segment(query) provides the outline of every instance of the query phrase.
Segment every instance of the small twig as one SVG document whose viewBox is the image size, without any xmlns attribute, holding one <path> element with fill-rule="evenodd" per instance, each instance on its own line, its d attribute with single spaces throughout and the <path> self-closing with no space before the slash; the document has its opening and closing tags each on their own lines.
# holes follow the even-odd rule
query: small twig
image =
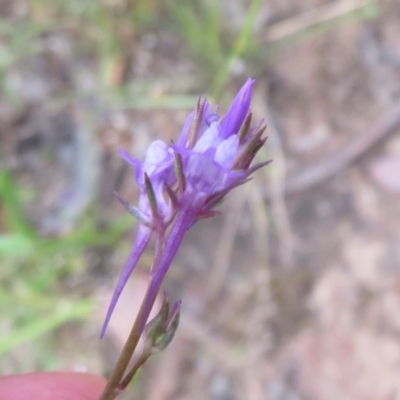
<svg viewBox="0 0 400 400">
<path fill-rule="evenodd" d="M 248 187 L 246 186 L 242 188 L 240 194 L 235 198 L 234 213 L 232 212 L 230 217 L 225 217 L 220 233 L 220 238 L 216 247 L 211 275 L 209 280 L 210 284 L 208 290 L 207 297 L 211 303 L 220 292 L 228 273 L 236 236 L 242 215 L 242 211 L 246 201 L 249 191 Z"/>
<path fill-rule="evenodd" d="M 259 113 L 266 116 L 266 122 L 270 143 L 273 153 L 273 168 L 270 177 L 270 185 L 269 190 L 271 202 L 271 209 L 276 231 L 280 244 L 279 253 L 280 257 L 284 264 L 288 264 L 292 256 L 295 245 L 295 239 L 291 225 L 287 208 L 285 201 L 285 183 L 287 171 L 286 165 L 286 161 L 282 146 L 281 139 L 282 135 L 279 123 L 275 117 L 269 96 L 268 83 L 258 86 L 258 91 L 253 95 L 258 98 L 257 104 L 260 108 Z"/>
<path fill-rule="evenodd" d="M 365 7 L 371 5 L 372 2 L 367 0 L 355 1 L 349 1 L 346 0 L 332 3 L 318 7 L 295 16 L 283 21 L 270 26 L 261 41 L 266 42 L 278 41 L 284 39 L 289 36 L 294 36 L 311 28 L 316 25 L 323 24 L 335 19 L 340 18 L 349 14 L 359 11 Z"/>
<path fill-rule="evenodd" d="M 284 194 L 288 196 L 311 189 L 325 182 L 355 162 L 362 156 L 374 147 L 385 138 L 400 128 L 400 102 L 392 111 L 375 126 L 370 130 L 362 134 L 338 151 L 316 163 L 304 169 L 303 171 L 288 178 L 284 186 Z M 267 189 L 263 196 L 268 199 L 272 198 L 273 194 L 271 190 Z"/>
</svg>

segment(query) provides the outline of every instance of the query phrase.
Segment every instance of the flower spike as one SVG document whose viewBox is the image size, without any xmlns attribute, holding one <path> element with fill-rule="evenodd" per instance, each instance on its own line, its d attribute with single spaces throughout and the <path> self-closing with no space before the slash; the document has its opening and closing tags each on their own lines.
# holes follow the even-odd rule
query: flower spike
<svg viewBox="0 0 400 400">
<path fill-rule="evenodd" d="M 218 116 L 205 99 L 198 101 L 195 111 L 190 114 L 186 121 L 176 144 L 168 145 L 159 140 L 151 143 L 147 152 L 143 163 L 121 152 L 126 161 L 136 167 L 136 180 L 140 188 L 139 207 L 135 208 L 119 195 L 117 196 L 128 211 L 137 217 L 140 223 L 133 249 L 115 290 L 102 332 L 103 334 L 119 296 L 128 278 L 146 247 L 153 232 L 156 237 L 155 256 L 150 276 L 150 284 L 144 301 L 138 326 L 138 334 L 142 333 L 155 299 L 166 274 L 188 229 L 198 220 L 215 216 L 218 212 L 214 209 L 232 189 L 249 181 L 253 172 L 269 163 L 268 161 L 251 166 L 252 161 L 267 139 L 262 137 L 265 130 L 263 122 L 252 125 L 252 116 L 250 108 L 254 80 L 249 78 L 235 97 L 225 116 Z M 180 313 L 171 311 L 166 321 L 164 310 L 160 316 L 164 327 L 177 325 Z M 156 324 L 155 329 L 159 338 L 163 337 L 162 346 L 169 343 L 168 329 L 160 336 L 160 324 Z M 180 303 L 175 306 L 179 311 Z M 153 345 L 157 342 L 152 339 Z"/>
</svg>

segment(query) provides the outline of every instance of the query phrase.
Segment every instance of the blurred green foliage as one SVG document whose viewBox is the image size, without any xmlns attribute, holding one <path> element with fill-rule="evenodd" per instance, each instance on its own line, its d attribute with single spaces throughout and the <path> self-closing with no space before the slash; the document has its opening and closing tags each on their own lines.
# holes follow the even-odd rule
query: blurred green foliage
<svg viewBox="0 0 400 400">
<path fill-rule="evenodd" d="M 210 84 L 208 91 L 218 100 L 236 67 L 245 60 L 251 73 L 257 73 L 256 65 L 264 71 L 266 64 L 283 50 L 298 42 L 320 34 L 350 21 L 375 18 L 379 15 L 378 1 L 371 0 L 349 11 L 320 21 L 317 17 L 315 22 L 295 32 L 272 42 L 260 40 L 265 32 L 255 32 L 256 20 L 263 2 L 259 0 L 249 0 L 241 18 L 241 27 L 231 25 L 220 3 L 210 0 L 165 0 L 31 0 L 27 2 L 29 11 L 25 17 L 12 22 L 0 17 L 0 31 L 3 41 L 0 51 L 0 80 L 5 71 L 17 61 L 41 51 L 41 45 L 33 39 L 55 31 L 64 31 L 73 37 L 74 51 L 79 54 L 96 58 L 97 72 L 103 93 L 111 95 L 111 102 L 115 101 L 115 105 L 143 108 L 176 107 L 185 108 L 193 105 L 193 96 L 175 95 L 160 98 L 148 96 L 153 82 L 124 82 L 122 78 L 124 60 L 134 57 L 135 40 L 144 32 L 168 32 L 179 36 L 183 44 L 197 60 L 200 65 L 199 72 L 203 77 L 203 81 Z M 15 93 L 9 93 L 9 88 L 3 87 L 3 92 L 17 101 Z"/>
<path fill-rule="evenodd" d="M 132 225 L 132 221 L 125 219 L 118 219 L 109 225 L 103 232 L 96 226 L 94 218 L 86 217 L 75 231 L 68 235 L 50 239 L 43 238 L 24 220 L 19 200 L 18 191 L 9 173 L 0 169 L 0 227 L 4 231 L 0 233 L 0 302 L 1 322 L 0 355 L 8 352 L 25 342 L 41 338 L 68 322 L 87 318 L 95 306 L 92 300 L 78 297 L 78 293 L 70 293 L 62 286 L 62 281 L 71 276 L 84 275 L 87 268 L 84 257 L 84 250 L 92 247 L 108 245 L 116 245 L 125 231 Z"/>
</svg>

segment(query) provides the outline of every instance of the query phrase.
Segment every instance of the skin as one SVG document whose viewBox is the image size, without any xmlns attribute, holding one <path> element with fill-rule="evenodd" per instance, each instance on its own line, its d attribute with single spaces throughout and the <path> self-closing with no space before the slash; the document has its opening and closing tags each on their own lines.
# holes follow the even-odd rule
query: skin
<svg viewBox="0 0 400 400">
<path fill-rule="evenodd" d="M 34 373 L 22 375 L 13 375 L 0 378 L 0 400 L 98 400 L 105 386 L 106 382 L 102 377 L 90 374 L 81 373 L 57 372 L 50 372 L 46 373 Z"/>
</svg>

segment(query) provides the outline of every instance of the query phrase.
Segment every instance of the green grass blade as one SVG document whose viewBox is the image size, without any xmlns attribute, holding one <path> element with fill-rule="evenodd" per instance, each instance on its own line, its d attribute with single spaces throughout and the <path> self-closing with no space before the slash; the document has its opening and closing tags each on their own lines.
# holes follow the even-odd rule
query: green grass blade
<svg viewBox="0 0 400 400">
<path fill-rule="evenodd" d="M 10 351 L 21 344 L 32 341 L 41 337 L 54 330 L 58 327 L 70 321 L 84 318 L 93 310 L 93 304 L 85 301 L 84 301 L 73 304 L 60 304 L 57 310 L 52 314 L 39 318 L 34 319 L 25 325 L 20 327 L 15 331 L 0 340 L 0 355 L 1 355 Z"/>
<path fill-rule="evenodd" d="M 9 173 L 5 170 L 0 170 L 0 199 L 3 204 L 9 225 L 9 231 L 17 232 L 32 238 L 36 237 L 34 229 L 26 222 L 23 216 L 18 198 L 16 185 L 14 183 Z"/>
<path fill-rule="evenodd" d="M 250 6 L 245 22 L 241 31 L 233 47 L 230 55 L 227 61 L 223 67 L 216 76 L 212 85 L 212 90 L 213 98 L 218 98 L 229 76 L 232 64 L 244 53 L 249 46 L 249 44 L 252 39 L 252 34 L 255 21 L 257 15 L 262 3 L 262 0 L 253 0 Z"/>
</svg>

